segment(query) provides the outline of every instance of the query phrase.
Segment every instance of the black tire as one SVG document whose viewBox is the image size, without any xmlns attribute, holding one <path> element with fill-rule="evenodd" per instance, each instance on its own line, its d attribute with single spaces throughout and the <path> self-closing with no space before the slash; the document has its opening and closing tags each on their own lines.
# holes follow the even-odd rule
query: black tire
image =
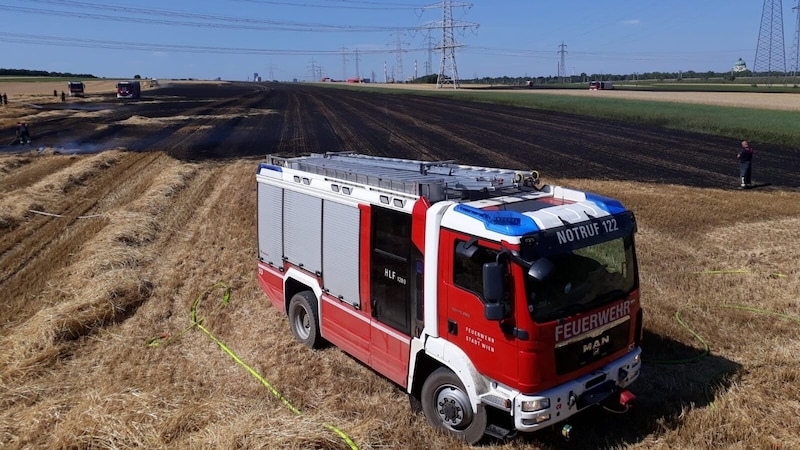
<svg viewBox="0 0 800 450">
<path fill-rule="evenodd" d="M 421 400 L 423 412 L 431 426 L 461 440 L 470 445 L 478 443 L 484 435 L 487 425 L 487 414 L 483 405 L 478 405 L 478 412 L 473 412 L 469 397 L 459 378 L 451 370 L 444 368 L 439 368 L 430 375 L 424 382 L 421 393 Z"/>
<path fill-rule="evenodd" d="M 288 317 L 291 330 L 296 340 L 313 349 L 321 348 L 323 342 L 320 333 L 316 299 L 312 291 L 303 291 L 294 295 L 289 303 L 288 312 Z"/>
</svg>

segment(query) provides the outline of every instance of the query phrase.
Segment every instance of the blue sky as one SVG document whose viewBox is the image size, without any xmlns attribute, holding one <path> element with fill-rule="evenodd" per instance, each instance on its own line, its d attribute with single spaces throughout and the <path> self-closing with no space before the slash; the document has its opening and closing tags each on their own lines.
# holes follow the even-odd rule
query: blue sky
<svg viewBox="0 0 800 450">
<path fill-rule="evenodd" d="M 385 75 L 405 78 L 439 72 L 442 53 L 434 51 L 429 60 L 429 49 L 442 41 L 442 7 L 430 7 L 437 2 L 358 0 L 174 0 L 122 2 L 115 0 L 0 0 L 2 67 L 92 74 L 102 77 L 142 77 L 248 80 L 257 72 L 262 78 L 310 80 L 315 72 L 336 79 L 358 75 L 384 82 Z M 565 73 L 626 73 L 658 71 L 728 71 L 739 57 L 752 68 L 764 2 L 759 0 L 608 0 L 604 1 L 502 0 L 475 0 L 470 7 L 453 7 L 453 17 L 459 26 L 455 31 L 457 68 L 460 79 L 488 76 L 545 76 L 558 74 L 560 44 L 565 44 Z M 782 0 L 787 68 L 791 67 L 796 19 L 795 0 Z"/>
</svg>

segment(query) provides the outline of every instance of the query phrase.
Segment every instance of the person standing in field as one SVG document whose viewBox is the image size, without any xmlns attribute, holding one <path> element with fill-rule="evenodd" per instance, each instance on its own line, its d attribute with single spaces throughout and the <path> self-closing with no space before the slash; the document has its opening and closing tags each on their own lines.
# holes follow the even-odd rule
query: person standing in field
<svg viewBox="0 0 800 450">
<path fill-rule="evenodd" d="M 19 144 L 30 144 L 31 142 L 29 128 L 26 123 L 20 121 L 17 124 L 16 132 L 17 140 Z"/>
<path fill-rule="evenodd" d="M 747 141 L 741 141 L 741 148 L 736 156 L 739 160 L 740 172 L 740 188 L 744 189 L 752 187 L 751 179 L 752 167 L 752 162 L 754 151 Z"/>
</svg>

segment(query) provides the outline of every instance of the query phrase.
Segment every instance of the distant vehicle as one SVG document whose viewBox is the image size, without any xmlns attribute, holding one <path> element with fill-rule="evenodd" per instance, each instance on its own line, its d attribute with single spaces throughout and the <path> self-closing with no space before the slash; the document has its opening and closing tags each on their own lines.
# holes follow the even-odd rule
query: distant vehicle
<svg viewBox="0 0 800 450">
<path fill-rule="evenodd" d="M 589 90 L 612 90 L 614 89 L 613 84 L 611 81 L 591 81 L 589 86 Z"/>
<path fill-rule="evenodd" d="M 139 81 L 120 81 L 117 85 L 117 99 L 133 99 L 140 98 L 141 94 L 141 85 Z"/>
<path fill-rule="evenodd" d="M 83 97 L 84 95 L 85 86 L 83 82 L 75 81 L 68 81 L 68 95 L 71 97 Z"/>
</svg>

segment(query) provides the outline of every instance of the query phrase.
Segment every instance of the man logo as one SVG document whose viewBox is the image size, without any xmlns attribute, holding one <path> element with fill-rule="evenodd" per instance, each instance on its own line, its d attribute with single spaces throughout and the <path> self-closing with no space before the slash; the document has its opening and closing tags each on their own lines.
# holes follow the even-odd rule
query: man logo
<svg viewBox="0 0 800 450">
<path fill-rule="evenodd" d="M 606 344 L 610 344 L 610 336 L 606 335 L 594 340 L 594 341 L 583 344 L 583 353 L 591 352 L 594 357 L 600 354 L 601 347 Z"/>
</svg>

